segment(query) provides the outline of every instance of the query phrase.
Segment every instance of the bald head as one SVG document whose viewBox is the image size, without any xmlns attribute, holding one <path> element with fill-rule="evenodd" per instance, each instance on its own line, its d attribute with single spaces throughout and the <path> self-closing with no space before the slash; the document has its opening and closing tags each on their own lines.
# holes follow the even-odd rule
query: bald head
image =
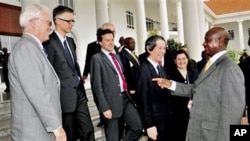
<svg viewBox="0 0 250 141">
<path fill-rule="evenodd" d="M 205 42 L 204 40 L 203 45 L 205 50 L 205 54 L 211 57 L 215 54 L 221 51 L 226 50 L 228 43 L 229 39 L 229 35 L 227 30 L 225 28 L 221 27 L 213 27 L 206 32 L 205 37 Z"/>
<path fill-rule="evenodd" d="M 227 46 L 229 39 L 229 34 L 227 30 L 225 28 L 221 27 L 214 27 L 207 31 L 206 36 L 210 36 L 214 38 L 215 39 L 217 39 L 221 41 L 222 42 L 223 42 L 225 48 Z"/>
<path fill-rule="evenodd" d="M 116 31 L 114 25 L 111 23 L 104 23 L 101 28 L 104 30 L 105 29 L 109 29 L 110 30 L 115 34 Z"/>
</svg>

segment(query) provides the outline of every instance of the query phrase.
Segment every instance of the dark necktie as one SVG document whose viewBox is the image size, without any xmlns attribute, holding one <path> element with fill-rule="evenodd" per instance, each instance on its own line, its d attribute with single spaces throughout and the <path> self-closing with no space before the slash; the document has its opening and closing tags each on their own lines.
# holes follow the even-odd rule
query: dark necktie
<svg viewBox="0 0 250 141">
<path fill-rule="evenodd" d="M 70 62 L 73 67 L 74 65 L 75 64 L 72 56 L 70 52 L 69 48 L 67 44 L 67 42 L 65 39 L 63 43 L 64 43 L 64 48 L 67 55 L 67 57 Z"/>
<path fill-rule="evenodd" d="M 127 84 L 125 78 L 123 74 L 120 66 L 115 56 L 115 54 L 110 52 L 109 55 L 111 56 L 112 60 L 115 65 L 115 67 L 122 79 L 123 83 L 123 90 L 126 91 L 127 89 Z"/>
<path fill-rule="evenodd" d="M 160 78 L 165 78 L 165 76 L 161 66 L 159 65 L 157 65 L 158 74 Z"/>
<path fill-rule="evenodd" d="M 70 50 L 67 44 L 67 42 L 68 41 L 64 40 L 64 48 L 67 55 L 67 57 L 70 62 L 70 63 L 72 66 L 74 70 L 74 76 L 77 84 L 79 84 L 80 81 L 79 78 L 77 71 L 75 67 L 75 63 L 73 59 L 73 56 L 71 55 Z"/>
</svg>

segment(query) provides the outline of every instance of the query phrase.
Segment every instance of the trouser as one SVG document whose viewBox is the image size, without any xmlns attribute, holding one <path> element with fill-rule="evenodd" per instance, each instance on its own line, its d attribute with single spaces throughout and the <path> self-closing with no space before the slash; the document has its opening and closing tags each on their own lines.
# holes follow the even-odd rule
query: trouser
<svg viewBox="0 0 250 141">
<path fill-rule="evenodd" d="M 95 141 L 93 124 L 92 123 L 88 107 L 87 103 L 87 99 L 85 95 L 81 92 L 79 93 L 78 94 L 78 98 L 76 110 L 73 112 L 67 113 L 63 113 L 62 118 L 63 116 L 63 127 L 66 133 L 67 137 L 67 141 L 76 141 L 79 137 L 80 139 L 80 141 Z"/>
<path fill-rule="evenodd" d="M 119 128 L 119 124 L 120 120 L 123 120 L 126 125 L 127 130 L 126 131 L 125 135 L 122 140 L 125 141 L 137 141 L 140 137 L 142 133 L 142 124 L 138 113 L 136 109 L 131 103 L 126 96 L 123 96 L 123 114 L 121 118 L 105 119 L 104 128 L 107 141 L 118 141 L 119 139 L 119 132 L 120 132 Z"/>
</svg>

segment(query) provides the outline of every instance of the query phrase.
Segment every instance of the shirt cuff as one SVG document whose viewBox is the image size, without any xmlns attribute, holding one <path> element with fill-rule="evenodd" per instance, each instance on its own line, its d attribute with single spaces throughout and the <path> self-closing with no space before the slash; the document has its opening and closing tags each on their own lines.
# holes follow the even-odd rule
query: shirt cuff
<svg viewBox="0 0 250 141">
<path fill-rule="evenodd" d="M 172 83 L 169 89 L 170 90 L 175 91 L 177 83 L 176 85 L 176 82 L 171 80 Z"/>
</svg>

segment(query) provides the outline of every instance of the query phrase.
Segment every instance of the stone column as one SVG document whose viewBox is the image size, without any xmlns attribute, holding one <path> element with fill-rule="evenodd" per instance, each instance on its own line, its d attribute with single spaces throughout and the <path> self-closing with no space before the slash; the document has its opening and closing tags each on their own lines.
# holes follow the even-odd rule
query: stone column
<svg viewBox="0 0 250 141">
<path fill-rule="evenodd" d="M 96 26 L 99 27 L 100 27 L 105 23 L 110 21 L 108 11 L 108 0 L 95 0 L 96 16 Z"/>
<path fill-rule="evenodd" d="M 183 20 L 182 7 L 182 3 L 181 2 L 177 2 L 176 4 L 177 10 L 177 22 L 178 36 L 179 40 L 183 45 L 184 43 L 184 32 L 183 29 L 184 31 L 183 26 Z"/>
<path fill-rule="evenodd" d="M 21 5 L 22 9 L 26 7 L 31 4 L 36 3 L 41 3 L 41 0 L 21 0 Z"/>
<path fill-rule="evenodd" d="M 138 54 L 144 53 L 143 52 L 145 51 L 144 46 L 146 45 L 144 45 L 147 38 L 146 21 L 145 11 L 144 0 L 136 0 L 136 13 L 137 13 L 136 17 L 137 29 L 136 27 L 137 31 L 137 38 Z"/>
<path fill-rule="evenodd" d="M 168 20 L 167 5 L 167 1 L 169 0 L 159 0 L 160 19 L 161 33 L 162 35 L 165 39 L 166 41 L 169 37 L 169 33 Z"/>
<path fill-rule="evenodd" d="M 201 53 L 203 49 L 201 38 L 204 38 L 204 35 L 201 37 L 201 33 L 200 24 L 201 24 L 199 19 L 200 17 L 198 13 L 202 11 L 199 11 L 198 8 L 198 1 L 202 1 L 200 0 L 182 0 L 183 18 L 184 31 L 185 44 L 187 45 L 189 50 L 188 53 L 191 56 L 189 57 L 198 61 L 201 59 Z M 202 31 L 204 30 L 203 28 Z M 202 12 L 204 12 L 203 10 Z M 202 27 L 204 27 L 203 25 Z"/>
<path fill-rule="evenodd" d="M 237 23 L 238 23 L 239 37 L 239 42 L 240 48 L 241 50 L 245 49 L 244 42 L 243 28 L 243 20 L 238 20 Z"/>
</svg>

